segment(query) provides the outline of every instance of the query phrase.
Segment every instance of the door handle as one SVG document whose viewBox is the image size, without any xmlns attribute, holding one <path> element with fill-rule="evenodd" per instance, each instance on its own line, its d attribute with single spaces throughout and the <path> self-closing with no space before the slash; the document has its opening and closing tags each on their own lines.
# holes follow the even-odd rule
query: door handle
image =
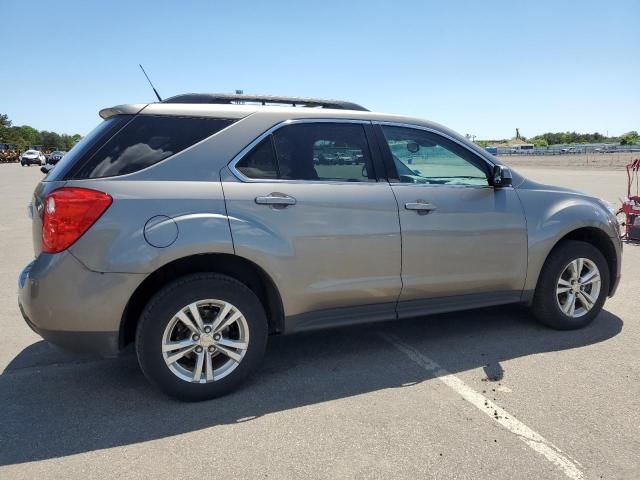
<svg viewBox="0 0 640 480">
<path fill-rule="evenodd" d="M 405 209 L 410 210 L 418 211 L 418 213 L 428 213 L 436 210 L 437 209 L 435 205 L 421 201 L 416 201 L 418 202 L 413 202 L 405 203 Z"/>
<path fill-rule="evenodd" d="M 260 196 L 255 198 L 255 201 L 257 204 L 266 205 L 287 206 L 296 204 L 296 199 L 290 196 L 284 194 L 276 193 L 272 193 L 266 196 Z"/>
</svg>

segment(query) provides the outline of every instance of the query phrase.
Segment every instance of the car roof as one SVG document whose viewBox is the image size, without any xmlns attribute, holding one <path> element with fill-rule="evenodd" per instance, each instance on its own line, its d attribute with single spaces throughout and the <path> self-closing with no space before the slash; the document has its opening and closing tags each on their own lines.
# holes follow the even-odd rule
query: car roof
<svg viewBox="0 0 640 480">
<path fill-rule="evenodd" d="M 351 102 L 339 100 L 301 97 L 262 95 L 243 94 L 241 93 L 234 94 L 214 93 L 191 93 L 177 95 L 161 101 L 161 103 L 202 104 L 241 104 L 252 103 L 265 106 L 268 105 L 286 105 L 296 107 L 314 107 L 344 110 L 348 110 L 367 111 L 367 109 L 358 104 Z"/>
<path fill-rule="evenodd" d="M 323 118 L 330 119 L 349 119 L 369 121 L 381 121 L 422 125 L 428 127 L 432 126 L 440 130 L 448 130 L 444 126 L 422 119 L 394 114 L 375 112 L 364 110 L 282 106 L 251 104 L 213 104 L 199 103 L 195 104 L 183 103 L 156 103 L 145 104 L 124 104 L 100 110 L 99 114 L 104 119 L 120 114 L 163 115 L 215 117 L 234 119 L 240 119 L 250 115 L 263 114 L 284 120 L 291 119 Z"/>
<path fill-rule="evenodd" d="M 156 102 L 145 104 L 124 104 L 100 110 L 99 114 L 104 119 L 121 114 L 192 116 L 234 119 L 238 120 L 254 115 L 264 115 L 269 117 L 273 125 L 289 120 L 316 119 L 349 120 L 375 121 L 416 126 L 434 130 L 445 134 L 459 142 L 464 144 L 494 164 L 501 162 L 492 155 L 456 132 L 438 123 L 414 117 L 364 110 L 356 110 L 292 106 L 270 105 L 263 105 L 255 103 L 236 104 L 216 103 L 182 103 Z M 286 97 L 290 99 L 295 97 Z"/>
</svg>

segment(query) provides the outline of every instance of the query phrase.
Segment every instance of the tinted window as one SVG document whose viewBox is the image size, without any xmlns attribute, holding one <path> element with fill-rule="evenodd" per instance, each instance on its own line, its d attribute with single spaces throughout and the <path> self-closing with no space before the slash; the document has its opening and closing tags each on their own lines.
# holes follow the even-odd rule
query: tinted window
<svg viewBox="0 0 640 480">
<path fill-rule="evenodd" d="M 95 178 L 128 174 L 143 169 L 169 157 L 210 136 L 231 124 L 231 120 L 212 118 L 206 118 L 140 115 L 132 120 L 105 143 L 87 160 L 76 166 L 70 174 L 71 178 Z"/>
<path fill-rule="evenodd" d="M 87 135 L 74 145 L 64 157 L 56 164 L 56 168 L 50 171 L 45 180 L 61 180 L 67 177 L 67 173 L 83 163 L 95 153 L 99 147 L 132 118 L 130 115 L 119 115 L 109 118 L 101 123 Z"/>
<path fill-rule="evenodd" d="M 282 128 L 273 133 L 273 140 L 281 179 L 332 181 L 370 181 L 369 175 L 373 179 L 369 149 L 363 125 L 343 123 L 311 123 L 293 125 Z"/>
<path fill-rule="evenodd" d="M 239 162 L 238 162 L 235 168 L 248 178 L 257 179 L 263 178 L 266 179 L 273 179 L 278 178 L 278 176 L 271 138 L 269 137 L 264 140 L 254 149 Z"/>
<path fill-rule="evenodd" d="M 412 183 L 487 186 L 488 181 L 483 162 L 468 150 L 452 141 L 433 133 L 421 130 L 401 127 L 381 126 L 392 154 L 395 165 L 401 182 Z"/>
</svg>

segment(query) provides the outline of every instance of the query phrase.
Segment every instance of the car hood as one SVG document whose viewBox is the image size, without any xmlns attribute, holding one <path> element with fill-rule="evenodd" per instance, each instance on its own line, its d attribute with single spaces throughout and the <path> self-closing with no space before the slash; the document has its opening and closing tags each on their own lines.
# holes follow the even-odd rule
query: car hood
<svg viewBox="0 0 640 480">
<path fill-rule="evenodd" d="M 525 190 L 538 192 L 539 194 L 554 196 L 559 199 L 563 197 L 567 199 L 572 198 L 581 200 L 589 203 L 598 205 L 610 213 L 615 213 L 615 207 L 609 202 L 603 199 L 587 193 L 578 190 L 552 185 L 535 182 L 529 179 L 523 178 L 522 182 L 518 185 L 517 189 L 521 191 Z"/>
<path fill-rule="evenodd" d="M 578 195 L 591 198 L 597 198 L 586 193 L 576 190 L 564 187 L 554 185 L 550 185 L 537 182 L 528 179 L 522 176 L 521 182 L 516 186 L 520 189 L 535 190 L 542 191 L 546 191 L 552 193 L 565 193 Z"/>
</svg>

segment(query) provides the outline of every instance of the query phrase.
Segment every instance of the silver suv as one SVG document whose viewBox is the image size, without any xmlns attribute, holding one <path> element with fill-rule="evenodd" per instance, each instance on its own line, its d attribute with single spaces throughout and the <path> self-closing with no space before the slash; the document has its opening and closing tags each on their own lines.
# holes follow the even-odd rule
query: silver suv
<svg viewBox="0 0 640 480">
<path fill-rule="evenodd" d="M 103 122 L 70 151 L 36 188 L 31 205 L 35 258 L 19 276 L 19 303 L 27 324 L 41 336 L 60 347 L 112 356 L 133 342 L 143 373 L 165 393 L 186 400 L 201 400 L 227 393 L 260 366 L 268 336 L 335 326 L 406 318 L 441 312 L 514 303 L 529 304 L 539 321 L 558 329 L 582 328 L 594 319 L 619 282 L 622 247 L 615 218 L 601 201 L 576 191 L 534 183 L 511 171 L 494 157 L 445 127 L 414 118 L 370 112 L 352 103 L 311 99 L 185 94 L 158 103 L 122 105 L 100 111 Z"/>
</svg>

